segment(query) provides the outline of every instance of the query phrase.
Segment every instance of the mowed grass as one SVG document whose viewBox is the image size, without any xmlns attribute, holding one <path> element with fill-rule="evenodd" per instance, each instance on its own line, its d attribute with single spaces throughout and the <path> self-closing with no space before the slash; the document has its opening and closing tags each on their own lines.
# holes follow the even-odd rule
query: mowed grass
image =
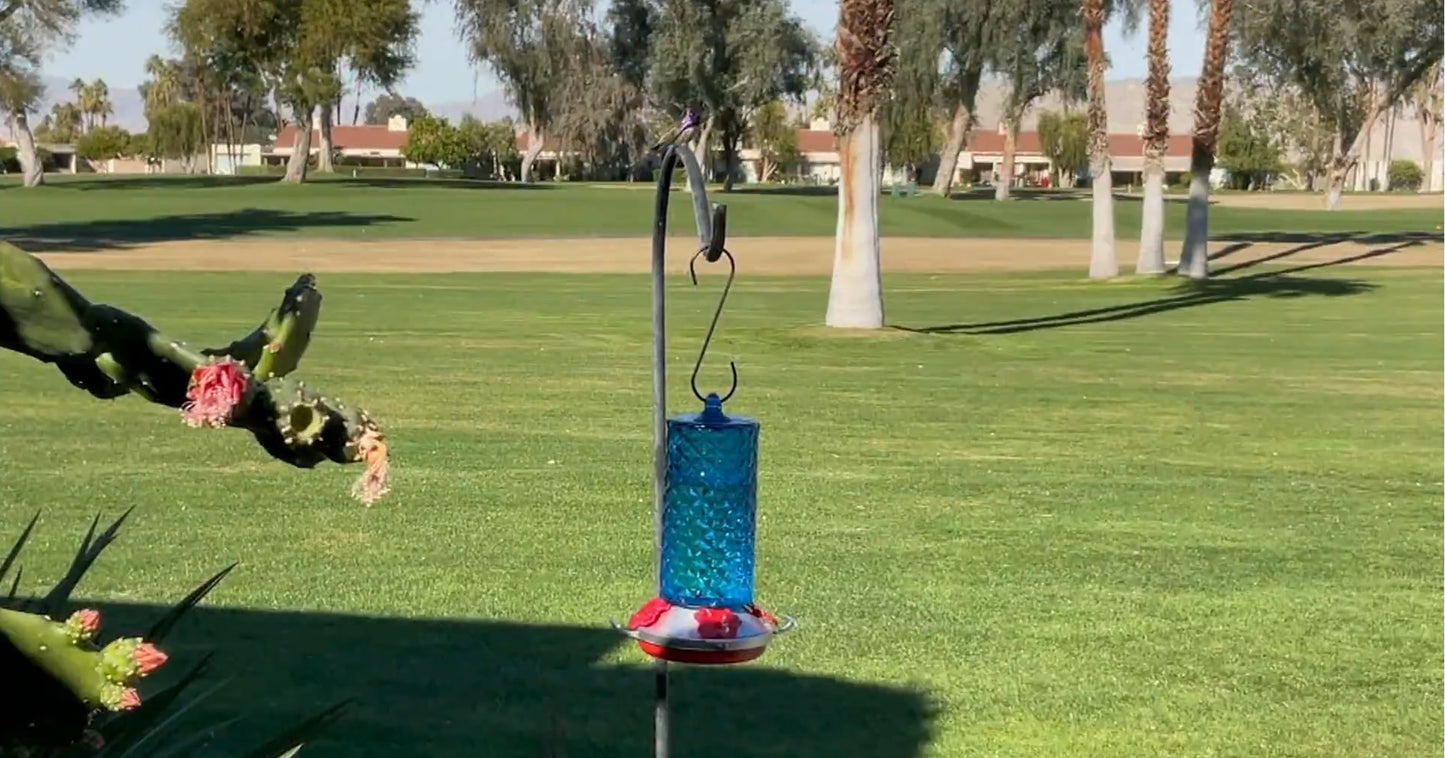
<svg viewBox="0 0 1445 758">
<path fill-rule="evenodd" d="M 514 185 L 441 180 L 335 178 L 290 187 L 268 177 L 56 177 L 46 187 L 25 191 L 13 182 L 0 184 L 6 208 L 6 235 L 55 239 L 100 239 L 144 241 L 259 235 L 305 235 L 335 237 L 522 237 L 643 236 L 649 233 L 654 190 L 649 183 L 597 185 L 569 184 Z M 981 193 L 947 200 L 925 195 L 909 198 L 882 197 L 880 216 L 881 232 L 890 236 L 1088 238 L 1091 229 L 1090 202 L 1075 196 L 1045 193 L 1002 204 Z M 1438 208 L 1330 212 L 1218 207 L 1211 210 L 1210 227 L 1215 237 L 1249 233 L 1342 233 L 1369 234 L 1434 231 L 1442 220 Z M 727 194 L 715 190 L 712 199 L 730 206 L 730 235 L 832 235 L 836 227 L 837 199 L 833 194 L 790 190 L 746 190 Z M 1138 238 L 1140 202 L 1122 197 L 1116 209 L 1119 239 Z M 1167 227 L 1174 236 L 1183 232 L 1184 203 L 1170 201 Z M 679 228 L 691 224 L 689 203 L 673 200 L 670 223 Z"/>
<path fill-rule="evenodd" d="M 964 325 L 945 332 L 838 333 L 821 328 L 826 280 L 740 277 L 699 383 L 717 388 L 736 358 L 742 386 L 727 408 L 762 420 L 759 600 L 803 622 L 757 663 L 724 672 L 681 669 L 675 673 L 675 749 L 683 756 L 1439 756 L 1442 746 L 1441 300 L 1439 271 L 1334 267 L 1214 286 L 1204 298 L 1169 281 L 1089 284 L 1071 273 L 889 277 L 889 320 L 910 328 Z M 652 734 L 646 658 L 605 627 L 649 598 L 652 588 L 648 289 L 645 277 L 540 275 L 322 276 L 323 319 L 300 376 L 377 414 L 395 445 L 396 492 L 369 510 L 345 496 L 356 467 L 299 471 L 269 460 L 245 432 L 186 429 L 175 412 L 131 398 L 103 403 L 67 385 L 54 369 L 9 352 L 0 356 L 0 526 L 13 535 L 37 508 L 45 512 L 24 569 L 28 589 L 58 576 L 92 514 L 138 510 L 79 591 L 83 596 L 146 606 L 167 603 L 232 559 L 242 563 L 171 644 L 177 670 L 215 646 L 217 672 L 237 674 L 211 715 L 248 714 L 227 744 L 245 743 L 345 696 L 359 699 L 345 720 L 303 756 L 538 756 L 646 755 Z M 193 343 L 221 343 L 255 324 L 290 279 L 281 275 L 64 272 L 93 299 L 125 305 Z M 695 410 L 686 379 L 717 293 L 715 276 L 696 289 L 673 282 L 671 412 Z M 983 334 L 1001 321 L 1026 330 Z"/>
</svg>

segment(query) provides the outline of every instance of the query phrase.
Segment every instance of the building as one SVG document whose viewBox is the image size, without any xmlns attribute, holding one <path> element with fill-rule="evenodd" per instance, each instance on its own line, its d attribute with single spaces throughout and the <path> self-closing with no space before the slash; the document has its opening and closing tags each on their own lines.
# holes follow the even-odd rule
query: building
<svg viewBox="0 0 1445 758">
<path fill-rule="evenodd" d="M 401 150 L 407 144 L 408 130 L 407 120 L 401 116 L 392 116 L 385 125 L 332 125 L 332 140 L 338 166 L 415 168 L 420 167 L 406 160 Z M 260 157 L 263 165 L 284 165 L 292 155 L 297 135 L 296 123 L 287 123 L 277 134 L 273 144 L 260 150 Z M 319 123 L 313 119 L 310 150 L 312 155 L 318 155 L 320 150 L 320 138 Z"/>
<path fill-rule="evenodd" d="M 809 127 L 798 129 L 799 161 L 773 177 L 815 184 L 835 184 L 841 175 L 835 137 L 825 121 L 814 121 Z M 1000 131 L 976 130 L 970 136 L 957 162 L 955 182 L 960 185 L 991 184 L 1003 158 L 1005 135 Z M 1144 140 L 1137 135 L 1113 134 L 1109 138 L 1115 186 L 1141 185 L 1144 166 Z M 1037 185 L 1051 170 L 1051 161 L 1043 154 L 1037 132 L 1021 132 L 1016 142 L 1014 157 L 1014 180 L 1021 185 Z M 1191 138 L 1187 135 L 1171 135 L 1164 159 L 1167 183 L 1178 182 L 1189 169 Z M 755 148 L 744 148 L 739 155 L 746 181 L 759 181 L 761 162 L 760 151 Z M 887 183 L 904 180 L 903 171 L 894 167 L 885 167 L 883 181 Z M 931 183 L 937 165 L 936 159 L 932 164 L 922 167 L 920 180 Z"/>
</svg>

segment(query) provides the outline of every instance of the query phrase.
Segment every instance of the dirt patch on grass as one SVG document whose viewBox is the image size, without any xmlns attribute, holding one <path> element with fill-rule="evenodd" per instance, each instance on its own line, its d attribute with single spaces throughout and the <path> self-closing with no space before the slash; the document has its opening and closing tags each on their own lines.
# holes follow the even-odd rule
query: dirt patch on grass
<svg viewBox="0 0 1445 758">
<path fill-rule="evenodd" d="M 1321 193 L 1283 192 L 1228 192 L 1215 195 L 1210 198 L 1219 206 L 1247 208 L 1259 208 L 1283 210 L 1325 210 L 1325 195 Z M 1431 194 L 1403 193 L 1349 193 L 1343 198 L 1341 210 L 1442 209 L 1442 195 L 1438 193 Z"/>
<path fill-rule="evenodd" d="M 102 251 L 68 252 L 51 249 L 37 255 L 58 269 L 200 270 L 204 271 L 421 272 L 505 271 L 560 272 L 645 272 L 650 262 L 650 242 L 645 239 L 537 239 L 497 240 L 395 239 L 391 240 L 249 239 L 182 241 L 122 246 Z M 1088 240 L 885 238 L 882 251 L 885 273 L 922 272 L 932 273 L 1087 268 L 1090 248 Z M 1321 244 L 1317 241 L 1250 242 L 1214 242 L 1210 254 L 1221 256 L 1216 266 L 1232 266 L 1257 261 L 1291 265 L 1330 262 L 1407 266 L 1440 266 L 1443 258 L 1440 241 L 1374 241 Z M 828 274 L 832 267 L 833 239 L 824 237 L 756 237 L 732 239 L 729 246 L 743 269 L 752 274 Z M 670 244 L 670 269 L 684 272 L 696 239 L 676 238 Z M 1123 239 L 1118 246 L 1122 270 L 1131 272 L 1136 245 Z"/>
</svg>

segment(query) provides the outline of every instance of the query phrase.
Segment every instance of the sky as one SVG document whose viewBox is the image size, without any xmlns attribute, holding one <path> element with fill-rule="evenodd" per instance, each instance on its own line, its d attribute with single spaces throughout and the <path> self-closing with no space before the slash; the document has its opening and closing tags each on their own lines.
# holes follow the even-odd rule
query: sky
<svg viewBox="0 0 1445 758">
<path fill-rule="evenodd" d="M 152 54 L 175 55 L 162 31 L 168 3 L 163 0 L 130 0 L 123 15 L 84 21 L 75 45 L 52 55 L 45 68 L 45 76 L 89 80 L 100 77 L 113 87 L 135 87 L 144 80 L 143 63 Z M 424 3 L 417 65 L 397 90 L 428 104 L 471 102 L 498 89 L 496 81 L 488 71 L 479 71 L 470 64 L 464 46 L 455 36 L 452 5 L 446 1 Z M 1172 74 L 1177 77 L 1196 77 L 1202 60 L 1204 35 L 1194 12 L 1174 13 L 1171 18 L 1170 39 Z M 1113 64 L 1108 78 L 1142 78 L 1145 74 L 1145 29 L 1126 37 L 1117 21 L 1106 28 L 1105 45 Z M 830 38 L 837 19 L 837 0 L 789 0 L 795 12 L 816 31 Z"/>
</svg>

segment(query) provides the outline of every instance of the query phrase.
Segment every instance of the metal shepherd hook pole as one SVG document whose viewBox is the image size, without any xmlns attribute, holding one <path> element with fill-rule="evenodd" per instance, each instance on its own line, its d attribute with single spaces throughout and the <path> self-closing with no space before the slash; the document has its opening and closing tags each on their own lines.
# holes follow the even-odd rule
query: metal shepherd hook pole
<svg viewBox="0 0 1445 758">
<path fill-rule="evenodd" d="M 657 188 L 652 241 L 653 370 L 654 438 L 654 507 L 656 552 L 661 555 L 662 525 L 667 464 L 666 445 L 667 432 L 666 415 L 666 336 L 665 267 L 668 205 L 672 176 L 679 159 L 684 164 L 692 197 L 700 244 L 699 254 L 712 263 L 724 256 L 726 206 L 710 207 L 706 195 L 705 178 L 698 162 L 691 150 L 676 141 L 696 125 L 696 114 L 689 109 L 688 116 L 671 143 L 665 145 Z M 655 687 L 654 710 L 655 734 L 654 750 L 656 758 L 667 758 L 670 752 L 669 674 L 667 661 L 658 658 L 655 663 Z"/>
</svg>

